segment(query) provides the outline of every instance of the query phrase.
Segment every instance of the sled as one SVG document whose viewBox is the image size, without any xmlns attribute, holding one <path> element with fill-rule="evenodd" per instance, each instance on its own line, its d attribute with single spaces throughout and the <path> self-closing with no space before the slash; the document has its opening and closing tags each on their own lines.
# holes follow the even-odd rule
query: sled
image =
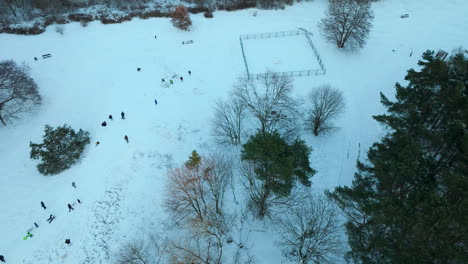
<svg viewBox="0 0 468 264">
<path fill-rule="evenodd" d="M 52 57 L 52 55 L 50 54 L 45 54 L 41 56 L 43 57 L 41 58 L 46 59 Z"/>
<path fill-rule="evenodd" d="M 399 17 L 401 18 L 408 18 L 409 16 L 409 14 L 404 14 Z"/>
<path fill-rule="evenodd" d="M 193 44 L 193 40 L 189 40 L 187 41 L 182 41 L 182 44 Z"/>
</svg>

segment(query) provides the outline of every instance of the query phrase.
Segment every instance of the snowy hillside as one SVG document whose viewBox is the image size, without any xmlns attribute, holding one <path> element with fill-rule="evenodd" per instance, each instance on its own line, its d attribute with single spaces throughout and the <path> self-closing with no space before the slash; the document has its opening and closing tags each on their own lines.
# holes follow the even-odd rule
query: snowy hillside
<svg viewBox="0 0 468 264">
<path fill-rule="evenodd" d="M 137 19 L 121 24 L 104 25 L 92 21 L 86 28 L 77 23 L 64 25 L 64 35 L 56 33 L 54 26 L 49 26 L 45 33 L 34 36 L 0 34 L 0 60 L 9 59 L 29 64 L 44 101 L 37 113 L 27 115 L 13 125 L 0 128 L 0 255 L 4 255 L 8 263 L 40 264 L 53 263 L 112 263 L 113 257 L 121 244 L 148 233 L 160 231 L 166 215 L 161 206 L 164 195 L 166 168 L 183 163 L 194 149 L 203 154 L 217 148 L 209 130 L 216 98 L 226 98 L 237 77 L 246 74 L 238 37 L 243 34 L 295 30 L 300 26 L 313 33 L 313 40 L 327 69 L 326 75 L 294 78 L 295 96 L 303 97 L 316 85 L 329 84 L 343 91 L 346 102 L 346 112 L 337 122 L 340 129 L 326 136 L 314 137 L 309 132 L 302 134 L 312 149 L 311 166 L 319 172 L 312 178 L 312 191 L 318 193 L 338 185 L 351 184 L 356 160 L 364 157 L 369 146 L 386 132 L 371 117 L 384 111 L 379 101 L 379 91 L 392 98 L 395 82 L 404 82 L 403 77 L 409 68 L 416 67 L 421 54 L 427 49 L 451 51 L 461 46 L 468 47 L 468 0 L 438 1 L 382 0 L 373 4 L 375 15 L 374 25 L 366 46 L 357 52 L 340 51 L 322 37 L 316 23 L 324 16 L 327 0 L 316 0 L 273 11 L 251 9 L 233 12 L 214 12 L 214 19 L 205 19 L 202 14 L 192 15 L 193 25 L 190 32 L 183 32 L 173 27 L 168 18 L 142 20 Z M 29 142 L 41 141 L 45 123 L 54 126 L 65 124 L 91 132 L 91 141 L 81 161 L 59 175 L 47 177 L 40 175 L 29 157 Z M 313 58 L 297 39 L 288 39 L 284 42 L 253 42 L 247 55 L 256 72 L 269 68 L 282 70 L 302 70 L 306 58 Z M 245 245 L 260 263 L 283 263 L 283 257 L 275 244 L 276 234 L 264 224 L 261 231 L 252 233 Z M 34 237 L 22 240 L 35 221 L 40 226 L 31 230 Z M 161 78 L 174 80 L 174 85 L 162 84 Z M 50 224 L 45 220 L 53 213 L 57 218 Z M 74 204 L 75 211 L 68 212 L 67 203 Z M 41 54 L 52 53 L 52 58 L 42 59 Z M 185 40 L 193 40 L 194 44 L 182 45 Z M 71 239 L 72 245 L 63 244 L 66 238 Z M 127 115 L 125 120 L 119 119 L 122 111 Z M 110 113 L 114 116 L 113 122 L 106 119 Z M 408 19 L 399 18 L 404 13 L 409 13 Z M 48 207 L 45 211 L 40 205 L 41 200 Z M 99 124 L 106 120 L 108 125 L 104 128 Z M 256 61 L 255 52 L 263 52 Z M 128 135 L 129 143 L 124 142 L 124 135 Z M 318 68 L 313 60 L 310 68 Z"/>
</svg>

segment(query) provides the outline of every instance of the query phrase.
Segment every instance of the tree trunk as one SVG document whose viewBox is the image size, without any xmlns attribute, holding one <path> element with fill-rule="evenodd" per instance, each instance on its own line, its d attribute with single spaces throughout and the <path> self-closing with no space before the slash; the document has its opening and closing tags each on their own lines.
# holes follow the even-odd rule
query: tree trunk
<svg viewBox="0 0 468 264">
<path fill-rule="evenodd" d="M 3 2 L 8 6 L 15 18 L 17 17 L 17 15 L 12 5 L 12 3 L 8 3 L 10 2 L 4 0 Z"/>
<path fill-rule="evenodd" d="M 267 202 L 266 204 L 268 197 L 269 199 L 269 191 L 267 191 L 265 190 L 260 198 L 259 203 L 258 201 L 258 205 L 259 211 L 258 209 L 258 214 L 261 220 L 262 220 L 267 213 L 268 209 Z"/>
<path fill-rule="evenodd" d="M 0 113 L 0 121 L 4 127 L 5 126 L 7 125 L 2 115 Z"/>
</svg>

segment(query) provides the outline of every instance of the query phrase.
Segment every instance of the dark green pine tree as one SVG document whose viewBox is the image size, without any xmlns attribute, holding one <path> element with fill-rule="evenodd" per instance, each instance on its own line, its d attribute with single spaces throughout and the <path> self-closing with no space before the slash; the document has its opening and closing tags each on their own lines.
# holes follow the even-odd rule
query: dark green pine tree
<svg viewBox="0 0 468 264">
<path fill-rule="evenodd" d="M 66 125 L 60 126 L 56 128 L 46 125 L 44 131 L 43 142 L 39 144 L 30 142 L 31 151 L 30 156 L 31 159 L 40 159 L 41 161 L 37 166 L 40 173 L 46 175 L 52 175 L 57 174 L 67 169 L 79 160 L 86 145 L 90 143 L 89 133 L 80 129 L 77 133 L 70 126 Z"/>
<path fill-rule="evenodd" d="M 468 135 L 467 131 L 468 117 L 468 61 L 463 54 L 457 54 L 446 62 L 434 57 L 434 52 L 427 51 L 419 63 L 422 68 L 418 71 L 410 69 L 405 79 L 410 82 L 406 87 L 396 83 L 396 101 L 392 102 L 381 93 L 381 102 L 387 108 L 388 114 L 373 117 L 378 121 L 390 129 L 389 134 L 370 148 L 366 164 L 358 162 L 358 169 L 351 187 L 339 187 L 329 194 L 343 210 L 348 220 L 346 226 L 350 251 L 346 256 L 356 263 L 468 263 Z"/>
<path fill-rule="evenodd" d="M 276 132 L 271 133 L 265 132 L 258 132 L 256 135 L 251 137 L 247 143 L 243 145 L 241 160 L 250 161 L 254 166 L 255 175 L 262 183 L 263 195 L 259 202 L 260 211 L 258 216 L 262 217 L 267 213 L 268 207 L 266 203 L 271 194 L 281 197 L 288 197 L 296 180 L 307 186 L 310 186 L 310 179 L 316 172 L 310 167 L 309 158 L 311 150 L 304 141 L 298 139 L 290 145 Z"/>
</svg>

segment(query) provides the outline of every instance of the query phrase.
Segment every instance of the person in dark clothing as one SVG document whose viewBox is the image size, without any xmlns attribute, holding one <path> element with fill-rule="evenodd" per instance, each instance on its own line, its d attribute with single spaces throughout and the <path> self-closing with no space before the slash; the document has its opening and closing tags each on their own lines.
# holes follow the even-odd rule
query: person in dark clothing
<svg viewBox="0 0 468 264">
<path fill-rule="evenodd" d="M 95 145 L 98 146 L 100 143 L 98 140 Z"/>
<path fill-rule="evenodd" d="M 72 204 L 68 204 L 69 213 L 72 209 L 73 210 L 75 209 L 70 205 Z"/>
<path fill-rule="evenodd" d="M 113 117 L 114 116 L 110 115 L 107 117 L 112 121 L 113 121 Z"/>
<path fill-rule="evenodd" d="M 137 71 L 140 71 L 141 69 L 142 68 L 137 68 Z"/>
<path fill-rule="evenodd" d="M 37 229 L 39 226 L 35 221 L 34 224 Z"/>
<path fill-rule="evenodd" d="M 4 256 L 2 255 L 0 255 L 0 261 L 5 262 L 6 262 Z"/>
<path fill-rule="evenodd" d="M 125 113 L 123 112 L 121 112 L 121 119 L 125 119 Z"/>
<path fill-rule="evenodd" d="M 188 73 L 190 77 L 191 74 L 191 71 L 189 69 Z"/>
<path fill-rule="evenodd" d="M 157 100 L 155 99 L 154 101 L 156 105 L 158 104 Z"/>
<path fill-rule="evenodd" d="M 34 60 L 37 61 L 38 60 L 37 57 L 34 57 Z"/>
<path fill-rule="evenodd" d="M 154 39 L 157 39 L 157 35 L 153 36 L 156 38 Z"/>
<path fill-rule="evenodd" d="M 72 182 L 72 187 L 76 188 L 76 186 L 75 182 Z"/>
<path fill-rule="evenodd" d="M 162 82 L 165 82 L 165 80 L 166 79 L 162 78 Z"/>
<path fill-rule="evenodd" d="M 105 121 L 101 124 L 103 127 L 107 126 L 107 123 Z"/>
<path fill-rule="evenodd" d="M 41 201 L 41 206 L 45 211 L 46 209 L 46 207 L 43 201 Z"/>
<path fill-rule="evenodd" d="M 51 213 L 49 217 L 47 220 L 49 223 L 49 224 L 55 219 L 55 215 L 54 217 Z"/>
<path fill-rule="evenodd" d="M 126 136 L 125 134 L 124 139 L 128 144 L 129 142 L 129 140 L 127 135 Z"/>
<path fill-rule="evenodd" d="M 181 75 L 180 79 L 183 83 L 183 79 L 184 80 L 182 76 Z"/>
<path fill-rule="evenodd" d="M 77 202 L 81 204 L 81 203 L 80 199 L 77 199 Z"/>
<path fill-rule="evenodd" d="M 66 239 L 65 242 L 66 244 L 70 245 L 71 243 L 70 239 Z"/>
</svg>

